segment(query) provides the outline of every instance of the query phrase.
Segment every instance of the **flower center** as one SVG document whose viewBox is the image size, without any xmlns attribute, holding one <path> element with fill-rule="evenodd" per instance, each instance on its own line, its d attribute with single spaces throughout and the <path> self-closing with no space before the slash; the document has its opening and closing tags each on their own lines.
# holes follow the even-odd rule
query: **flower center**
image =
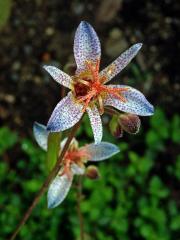
<svg viewBox="0 0 180 240">
<path fill-rule="evenodd" d="M 62 173 L 61 174 L 61 175 L 65 174 L 70 178 L 72 177 L 71 166 L 73 164 L 75 164 L 79 166 L 79 167 L 83 167 L 84 165 L 85 160 L 88 158 L 88 154 L 82 149 L 76 149 L 74 150 L 70 150 L 66 152 L 68 153 L 66 153 L 64 158 L 63 163 L 64 168 Z"/>
<path fill-rule="evenodd" d="M 108 94 L 110 94 L 117 98 L 123 102 L 126 102 L 126 99 L 120 94 L 124 91 L 128 91 L 128 88 L 114 88 L 104 85 L 104 83 L 107 79 L 106 76 L 99 76 L 99 65 L 100 61 L 98 59 L 95 63 L 87 61 L 86 64 L 86 70 L 85 70 L 79 74 L 74 76 L 73 83 L 73 94 L 75 98 L 75 100 L 84 105 L 83 110 L 84 112 L 91 103 L 91 107 L 94 104 L 98 103 L 99 110 L 102 115 L 104 111 L 103 100 L 103 98 Z"/>
</svg>

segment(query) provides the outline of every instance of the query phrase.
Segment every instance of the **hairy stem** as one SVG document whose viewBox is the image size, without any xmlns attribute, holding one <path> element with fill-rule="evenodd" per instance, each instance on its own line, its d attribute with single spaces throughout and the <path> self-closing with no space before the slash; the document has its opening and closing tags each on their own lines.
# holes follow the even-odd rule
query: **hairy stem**
<svg viewBox="0 0 180 240">
<path fill-rule="evenodd" d="M 65 145 L 61 152 L 61 153 L 56 163 L 56 164 L 48 176 L 37 194 L 29 208 L 27 210 L 11 237 L 10 236 L 9 240 L 14 240 L 21 228 L 26 222 L 30 216 L 34 208 L 35 208 L 39 201 L 41 197 L 45 192 L 47 188 L 53 179 L 57 174 L 59 171 L 61 167 L 61 163 L 68 148 L 80 125 L 82 118 L 81 119 L 72 129 L 69 135 Z"/>
<path fill-rule="evenodd" d="M 77 190 L 77 210 L 78 216 L 80 227 L 80 240 L 84 240 L 84 220 L 83 215 L 81 211 L 81 202 L 83 197 L 82 194 L 82 176 L 80 176 L 78 177 Z"/>
</svg>

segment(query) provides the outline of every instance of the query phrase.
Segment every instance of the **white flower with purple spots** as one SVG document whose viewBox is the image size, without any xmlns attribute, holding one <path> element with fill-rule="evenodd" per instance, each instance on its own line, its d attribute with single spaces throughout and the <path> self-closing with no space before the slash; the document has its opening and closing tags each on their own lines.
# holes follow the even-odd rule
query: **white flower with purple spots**
<svg viewBox="0 0 180 240">
<path fill-rule="evenodd" d="M 57 206 L 64 200 L 68 193 L 72 184 L 73 179 L 74 175 L 83 175 L 85 172 L 85 163 L 88 161 L 101 161 L 109 158 L 116 154 L 120 151 L 116 145 L 106 142 L 102 142 L 98 144 L 88 144 L 82 147 L 78 147 L 78 142 L 74 139 L 73 139 L 62 161 L 62 167 L 58 174 L 51 183 L 48 190 L 48 208 L 53 208 Z M 33 127 L 34 136 L 38 144 L 43 150 L 47 151 L 47 146 L 48 136 L 49 132 L 46 130 L 46 126 L 38 123 L 35 123 Z M 62 149 L 67 139 L 64 139 L 60 144 Z"/>
<path fill-rule="evenodd" d="M 104 85 L 109 81 L 127 66 L 127 65 L 138 52 L 142 46 L 142 43 L 135 44 L 123 53 L 113 62 L 103 70 L 99 72 L 99 68 L 101 55 L 101 51 L 100 42 L 96 33 L 92 26 L 83 20 L 78 27 L 75 34 L 74 47 L 74 53 L 77 69 L 74 76 L 70 76 L 53 66 L 44 66 L 44 68 L 57 82 L 71 90 L 56 106 L 47 124 L 47 130 L 53 132 L 59 132 L 70 128 L 80 120 L 85 110 L 89 116 L 96 144 L 102 141 L 102 124 L 100 115 L 102 115 L 104 111 L 104 106 L 111 106 L 121 111 L 142 116 L 151 116 L 154 112 L 154 107 L 150 104 L 142 93 L 132 87 L 120 85 Z"/>
</svg>

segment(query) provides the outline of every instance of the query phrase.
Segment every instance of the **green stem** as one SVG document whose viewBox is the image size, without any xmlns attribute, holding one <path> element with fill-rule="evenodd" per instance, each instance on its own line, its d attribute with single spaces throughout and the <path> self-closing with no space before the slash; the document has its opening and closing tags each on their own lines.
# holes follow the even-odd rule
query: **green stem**
<svg viewBox="0 0 180 240">
<path fill-rule="evenodd" d="M 82 176 L 80 176 L 78 177 L 77 190 L 77 210 L 78 216 L 80 227 L 80 240 L 84 240 L 84 220 L 83 215 L 81 211 L 81 204 L 83 196 L 82 195 Z"/>
<path fill-rule="evenodd" d="M 81 119 L 72 129 L 69 135 L 65 145 L 61 152 L 61 153 L 56 163 L 56 164 L 46 179 L 41 188 L 37 194 L 29 208 L 27 210 L 11 237 L 10 236 L 9 240 L 14 240 L 21 228 L 26 222 L 30 216 L 34 208 L 35 208 L 39 201 L 42 195 L 44 194 L 50 183 L 57 174 L 59 171 L 61 167 L 61 163 L 67 150 L 68 150 L 70 144 L 76 132 L 80 126 L 80 125 L 82 118 Z"/>
</svg>

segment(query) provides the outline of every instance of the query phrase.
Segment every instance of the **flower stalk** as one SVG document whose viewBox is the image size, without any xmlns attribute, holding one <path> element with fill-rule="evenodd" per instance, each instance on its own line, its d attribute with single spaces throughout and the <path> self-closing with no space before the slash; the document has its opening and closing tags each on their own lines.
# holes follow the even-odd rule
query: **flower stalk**
<svg viewBox="0 0 180 240">
<path fill-rule="evenodd" d="M 63 149 L 62 150 L 60 155 L 55 165 L 52 170 L 49 174 L 39 191 L 33 201 L 29 208 L 27 210 L 11 237 L 10 236 L 9 240 L 14 240 L 19 232 L 21 228 L 26 222 L 30 216 L 34 208 L 35 208 L 39 201 L 41 197 L 45 192 L 51 182 L 57 174 L 59 171 L 61 167 L 61 163 L 65 155 L 72 140 L 81 124 L 82 118 L 81 118 L 79 122 L 73 127 L 70 133 Z"/>
<path fill-rule="evenodd" d="M 78 176 L 77 183 L 77 212 L 79 221 L 80 229 L 80 240 L 84 240 L 84 220 L 83 215 L 81 209 L 81 203 L 83 198 L 82 191 L 82 176 Z"/>
</svg>

